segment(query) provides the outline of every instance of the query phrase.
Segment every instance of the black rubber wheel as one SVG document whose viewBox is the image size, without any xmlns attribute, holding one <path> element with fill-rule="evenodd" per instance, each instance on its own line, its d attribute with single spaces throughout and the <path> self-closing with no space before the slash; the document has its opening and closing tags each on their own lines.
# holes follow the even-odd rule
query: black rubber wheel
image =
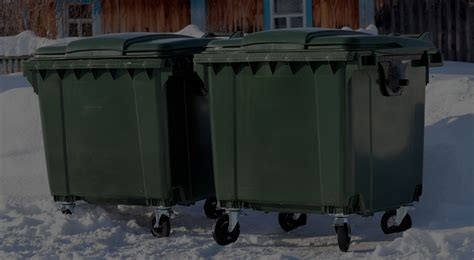
<svg viewBox="0 0 474 260">
<path fill-rule="evenodd" d="M 300 216 L 295 221 L 294 217 L 295 213 L 279 213 L 278 218 L 279 224 L 282 229 L 287 232 L 288 232 L 306 224 L 307 216 L 306 214 L 300 214 Z"/>
<path fill-rule="evenodd" d="M 221 209 L 217 209 L 217 201 L 216 197 L 211 197 L 207 199 L 206 200 L 204 204 L 204 212 L 207 218 L 212 219 L 216 219 L 224 214 L 224 210 Z"/>
<path fill-rule="evenodd" d="M 62 209 L 61 212 L 62 214 L 67 215 L 72 215 L 72 211 L 69 209 Z"/>
<path fill-rule="evenodd" d="M 412 224 L 412 222 L 411 218 L 409 214 L 406 214 L 406 215 L 399 226 L 395 225 L 396 211 L 397 210 L 390 210 L 392 211 L 388 211 L 382 216 L 381 221 L 381 227 L 382 231 L 386 234 L 389 234 L 403 232 L 411 228 Z"/>
<path fill-rule="evenodd" d="M 158 237 L 168 237 L 170 234 L 171 225 L 169 216 L 163 215 L 162 215 L 159 220 L 159 224 L 158 227 L 155 227 L 156 222 L 156 218 L 154 213 L 152 214 L 151 225 L 151 232 L 153 236 Z"/>
<path fill-rule="evenodd" d="M 336 228 L 336 230 L 337 236 L 339 249 L 343 252 L 347 252 L 349 248 L 351 240 L 350 232 L 350 228 L 348 224 L 346 223 L 342 224 L 344 225 L 334 227 Z"/>
<path fill-rule="evenodd" d="M 238 238 L 240 234 L 240 226 L 238 222 L 232 232 L 228 232 L 229 222 L 229 216 L 225 214 L 219 217 L 218 217 L 214 225 L 213 230 L 213 237 L 217 244 L 224 246 L 235 242 Z"/>
</svg>

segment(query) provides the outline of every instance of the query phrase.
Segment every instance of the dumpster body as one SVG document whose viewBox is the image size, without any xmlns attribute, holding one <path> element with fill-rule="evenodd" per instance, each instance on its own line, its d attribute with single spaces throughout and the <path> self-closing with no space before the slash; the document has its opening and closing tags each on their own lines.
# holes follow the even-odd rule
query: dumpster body
<svg viewBox="0 0 474 260">
<path fill-rule="evenodd" d="M 377 36 L 351 31 L 312 29 L 277 30 L 251 34 L 240 40 L 217 40 L 210 43 L 205 52 L 195 56 L 195 63 L 210 92 L 211 125 L 216 193 L 220 205 L 228 210 L 230 216 L 223 216 L 215 223 L 214 236 L 217 242 L 224 245 L 233 242 L 238 234 L 238 210 L 244 207 L 265 211 L 280 211 L 279 223 L 287 231 L 306 223 L 306 213 L 335 214 L 335 227 L 340 227 L 343 252 L 348 248 L 347 235 L 350 231 L 347 220 L 349 214 L 371 215 L 378 211 L 391 211 L 419 200 L 422 188 L 424 112 L 425 86 L 428 81 L 428 67 L 442 64 L 442 57 L 431 43 L 420 39 L 390 36 Z"/>
<path fill-rule="evenodd" d="M 192 57 L 194 53 L 202 51 L 210 39 L 199 39 L 171 34 L 141 33 L 113 34 L 83 39 L 64 45 L 51 46 L 38 49 L 33 59 L 24 63 L 25 74 L 38 94 L 39 100 L 50 190 L 55 200 L 64 203 L 63 213 L 71 213 L 71 205 L 74 201 L 83 200 L 92 203 L 123 204 L 156 206 L 160 209 L 155 219 L 158 222 L 161 215 L 168 215 L 169 208 L 177 203 L 190 204 L 197 200 L 214 196 L 208 103 L 202 82 L 193 71 Z"/>
</svg>

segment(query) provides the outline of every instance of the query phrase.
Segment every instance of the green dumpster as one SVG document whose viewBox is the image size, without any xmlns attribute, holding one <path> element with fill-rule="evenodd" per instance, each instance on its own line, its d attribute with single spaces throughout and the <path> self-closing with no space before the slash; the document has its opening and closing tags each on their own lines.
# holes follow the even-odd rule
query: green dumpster
<svg viewBox="0 0 474 260">
<path fill-rule="evenodd" d="M 145 33 L 107 34 L 106 35 L 78 40 L 65 45 L 55 45 L 38 49 L 32 59 L 24 63 L 24 72 L 39 98 L 50 191 L 56 201 L 61 202 L 61 210 L 66 214 L 71 214 L 75 201 L 84 200 L 90 203 L 144 205 L 155 207 L 155 214 L 152 220 L 152 233 L 156 236 L 168 236 L 170 231 L 169 215 L 170 207 L 178 203 L 187 205 L 201 199 L 208 198 L 205 204 L 206 215 L 216 218 L 219 213 L 216 207 L 212 168 L 211 139 L 207 96 L 202 82 L 193 70 L 192 58 L 195 53 L 202 51 L 210 39 L 201 39 L 171 34 Z"/>
<path fill-rule="evenodd" d="M 358 214 L 367 216 L 379 211 L 386 211 L 381 223 L 385 233 L 400 232 L 412 226 L 406 209 L 421 196 L 422 188 L 423 146 L 425 85 L 428 81 L 428 66 L 442 65 L 442 56 L 426 38 L 427 34 L 406 37 L 369 35 L 361 32 L 309 28 L 311 29 L 277 30 L 250 34 L 242 39 L 218 40 L 209 43 L 205 52 L 195 56 L 194 62 L 210 93 L 211 124 L 214 171 L 217 199 L 226 212 L 215 223 L 213 236 L 217 243 L 224 245 L 235 242 L 239 234 L 238 216 L 241 208 L 280 212 L 279 223 L 286 232 L 306 223 L 306 213 L 330 214 L 335 216 L 334 225 L 338 236 L 339 248 L 347 252 L 350 241 L 349 214 Z"/>
</svg>

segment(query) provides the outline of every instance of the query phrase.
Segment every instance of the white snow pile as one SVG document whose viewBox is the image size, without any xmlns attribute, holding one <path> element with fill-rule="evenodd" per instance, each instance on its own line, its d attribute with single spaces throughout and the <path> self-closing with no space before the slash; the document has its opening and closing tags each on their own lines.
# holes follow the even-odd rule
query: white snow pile
<svg viewBox="0 0 474 260">
<path fill-rule="evenodd" d="M 379 34 L 378 29 L 374 24 L 370 24 L 365 28 L 360 28 L 355 31 L 357 31 L 366 33 L 374 35 L 378 35 Z M 348 31 L 354 30 L 351 27 L 345 26 L 340 29 L 342 30 L 350 30 Z"/>
<path fill-rule="evenodd" d="M 188 25 L 181 30 L 175 33 L 176 34 L 184 35 L 193 37 L 200 38 L 206 34 L 202 31 L 201 31 L 199 27 L 193 24 L 189 24 L 191 25 Z"/>
<path fill-rule="evenodd" d="M 401 234 L 384 235 L 379 226 L 381 213 L 371 218 L 351 217 L 352 241 L 350 253 L 341 253 L 338 248 L 330 216 L 310 215 L 307 225 L 286 234 L 278 225 L 276 214 L 245 210 L 248 215 L 240 217 L 241 235 L 236 243 L 222 248 L 213 241 L 211 233 L 213 221 L 206 219 L 202 211 L 202 201 L 191 207 L 175 207 L 175 213 L 172 217 L 172 232 L 169 238 L 156 239 L 149 233 L 149 220 L 151 209 L 144 207 L 79 205 L 73 215 L 65 216 L 58 212 L 49 194 L 37 98 L 29 84 L 20 75 L 0 76 L 0 259 L 21 259 L 25 258 L 48 259 L 116 258 L 189 259 L 205 258 L 272 259 L 314 258 L 331 259 L 474 259 L 474 253 L 474 92 L 474 64 L 450 62 L 443 68 L 435 69 L 426 92 L 425 156 L 423 196 L 412 213 L 413 228 Z M 467 74 L 450 74 L 464 70 L 471 72 Z"/>
<path fill-rule="evenodd" d="M 0 56 L 15 56 L 32 55 L 36 49 L 45 46 L 55 44 L 66 43 L 75 40 L 80 38 L 75 37 L 56 39 L 52 39 L 40 37 L 36 36 L 34 32 L 30 31 L 24 31 L 19 34 L 14 36 L 0 37 Z"/>
<path fill-rule="evenodd" d="M 27 78 L 22 77 L 22 73 L 13 73 L 15 74 L 2 75 L 1 79 L 0 88 L 0 93 L 4 92 L 11 89 L 24 87 L 29 86 L 29 82 L 25 79 Z"/>
</svg>

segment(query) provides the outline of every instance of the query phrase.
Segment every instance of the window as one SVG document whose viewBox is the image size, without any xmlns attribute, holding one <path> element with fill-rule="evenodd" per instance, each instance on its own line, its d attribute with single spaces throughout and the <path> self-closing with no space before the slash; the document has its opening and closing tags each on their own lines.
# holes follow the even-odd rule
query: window
<svg viewBox="0 0 474 260">
<path fill-rule="evenodd" d="M 270 12 L 271 14 L 271 28 L 274 29 L 289 28 L 293 28 L 306 27 L 306 21 L 305 17 L 306 15 L 305 0 L 271 0 Z"/>
<path fill-rule="evenodd" d="M 68 4 L 66 12 L 66 20 L 67 36 L 72 37 L 77 37 L 92 36 L 92 26 L 93 22 L 92 15 L 92 9 L 90 4 Z"/>
</svg>

